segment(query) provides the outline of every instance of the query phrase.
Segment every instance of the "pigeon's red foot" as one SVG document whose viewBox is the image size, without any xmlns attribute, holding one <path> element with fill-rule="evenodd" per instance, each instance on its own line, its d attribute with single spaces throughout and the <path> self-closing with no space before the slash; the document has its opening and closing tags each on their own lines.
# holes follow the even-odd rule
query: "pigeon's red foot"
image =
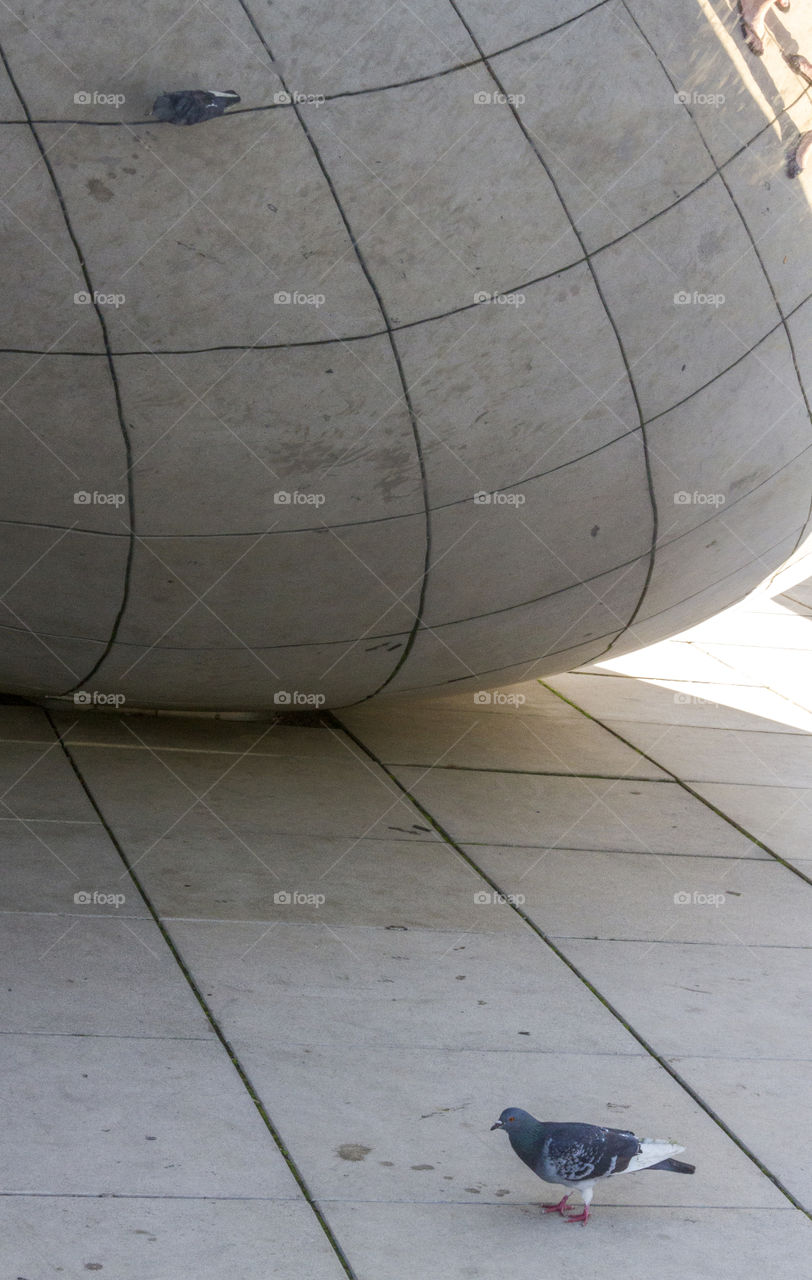
<svg viewBox="0 0 812 1280">
<path fill-rule="evenodd" d="M 569 1195 L 565 1195 L 561 1201 L 554 1205 L 541 1204 L 542 1210 L 546 1213 L 557 1212 L 566 1217 L 566 1208 L 569 1199 Z"/>
<path fill-rule="evenodd" d="M 576 1222 L 580 1222 L 585 1226 L 589 1218 L 589 1207 L 585 1204 L 581 1213 L 566 1215 L 566 1220 L 571 1223 Z"/>
</svg>

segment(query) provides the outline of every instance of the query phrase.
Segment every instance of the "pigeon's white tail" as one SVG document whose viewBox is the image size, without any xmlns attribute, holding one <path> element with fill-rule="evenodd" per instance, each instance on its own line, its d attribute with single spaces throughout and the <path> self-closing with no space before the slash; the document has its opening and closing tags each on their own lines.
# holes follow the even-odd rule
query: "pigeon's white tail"
<svg viewBox="0 0 812 1280">
<path fill-rule="evenodd" d="M 625 1170 L 617 1170 L 616 1172 L 630 1172 L 642 1170 L 660 1162 L 685 1150 L 683 1146 L 677 1145 L 666 1140 L 645 1138 L 640 1140 L 641 1149 L 638 1155 L 632 1158 Z"/>
</svg>

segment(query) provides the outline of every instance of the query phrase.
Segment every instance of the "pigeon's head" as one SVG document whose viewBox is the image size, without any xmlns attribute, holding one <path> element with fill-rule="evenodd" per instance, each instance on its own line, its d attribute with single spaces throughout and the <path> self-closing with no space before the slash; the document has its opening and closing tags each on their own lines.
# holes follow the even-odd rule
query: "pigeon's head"
<svg viewBox="0 0 812 1280">
<path fill-rule="evenodd" d="M 511 1107 L 504 1110 L 497 1121 L 491 1126 L 491 1130 L 502 1129 L 510 1132 L 511 1129 L 518 1130 L 526 1126 L 528 1122 L 535 1123 L 534 1118 L 528 1113 L 521 1108 Z"/>
</svg>

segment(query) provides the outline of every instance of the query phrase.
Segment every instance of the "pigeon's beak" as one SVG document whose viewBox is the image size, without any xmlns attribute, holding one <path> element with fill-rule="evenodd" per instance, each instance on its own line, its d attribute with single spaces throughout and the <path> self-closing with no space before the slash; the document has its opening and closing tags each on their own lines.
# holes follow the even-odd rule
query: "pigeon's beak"
<svg viewBox="0 0 812 1280">
<path fill-rule="evenodd" d="M 491 1127 L 491 1131 L 505 1128 L 501 1120 L 496 1121 Z"/>
</svg>

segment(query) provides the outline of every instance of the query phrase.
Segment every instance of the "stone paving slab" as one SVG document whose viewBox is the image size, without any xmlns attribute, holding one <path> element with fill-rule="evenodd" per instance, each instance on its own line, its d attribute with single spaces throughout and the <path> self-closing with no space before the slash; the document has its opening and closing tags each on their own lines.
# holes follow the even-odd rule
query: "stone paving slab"
<svg viewBox="0 0 812 1280">
<path fill-rule="evenodd" d="M 536 1206 L 503 1205 L 481 1206 L 359 1204 L 329 1205 L 331 1216 L 351 1252 L 359 1280 L 400 1280 L 407 1274 L 441 1274 L 448 1280 L 469 1280 L 474 1276 L 486 1276 L 491 1280 L 536 1280 L 539 1274 L 553 1275 L 559 1280 L 581 1280 L 585 1275 L 626 1276 L 637 1267 L 664 1280 L 683 1280 L 687 1275 L 704 1278 L 735 1274 L 738 1280 L 797 1280 L 799 1263 L 808 1248 L 808 1224 L 797 1214 L 780 1210 L 681 1208 L 597 1208 L 586 1230 L 571 1228 L 552 1215 L 544 1217 Z"/>
<path fill-rule="evenodd" d="M 184 957 L 205 990 L 216 1016 L 225 1018 L 231 1036 L 268 1047 L 282 1043 L 408 1047 L 414 1045 L 475 1050 L 531 1045 L 541 1038 L 549 1051 L 635 1053 L 636 1045 L 587 990 L 531 932 L 477 933 L 460 926 L 453 931 L 331 927 L 315 925 L 213 922 L 199 923 L 175 922 L 172 931 Z M 493 904 L 475 905 L 471 894 L 470 924 L 501 909 Z"/>
<path fill-rule="evenodd" d="M 672 1079 L 649 1056 L 637 1054 L 573 1055 L 567 1053 L 501 1050 L 454 1053 L 419 1048 L 397 1049 L 326 1045 L 268 1049 L 240 1043 L 243 1056 L 261 1092 L 268 1097 L 285 1141 L 299 1154 L 301 1168 L 318 1199 L 479 1204 L 485 1217 L 485 1203 L 536 1204 L 554 1192 L 517 1159 L 504 1136 L 489 1129 L 504 1106 L 522 1105 L 541 1118 L 573 1119 L 577 1118 L 678 1141 L 698 1171 L 692 1176 L 655 1173 L 615 1178 L 596 1187 L 598 1212 L 602 1204 L 779 1207 L 787 1201 Z"/>
<path fill-rule="evenodd" d="M 514 714 L 489 714 L 489 706 L 476 703 L 478 694 L 469 695 L 468 706 L 436 704 L 432 707 L 380 706 L 342 712 L 339 719 L 387 764 L 500 769 L 528 772 L 613 775 L 654 779 L 664 777 L 661 770 L 535 684 L 535 689 L 546 695 L 541 706 L 533 706 L 528 715 L 523 704 L 515 705 Z M 499 692 L 502 697 L 526 698 L 533 685 Z"/>
<path fill-rule="evenodd" d="M 399 767 L 392 770 L 407 789 L 440 821 L 455 839 L 466 843 L 555 844 L 565 847 L 602 848 L 665 852 L 675 851 L 741 857 L 753 851 L 752 843 L 673 782 L 528 776 L 507 773 L 428 771 Z"/>
<path fill-rule="evenodd" d="M 210 1040 L 214 1033 L 153 921 L 126 915 L 83 916 L 78 906 L 73 915 L 10 913 L 0 915 L 0 967 L 4 977 L 0 993 L 0 1025 L 4 1031 L 72 1036 L 193 1037 Z"/>
<path fill-rule="evenodd" d="M 812 990 L 808 950 L 780 947 L 715 946 L 707 944 L 680 944 L 570 940 L 561 947 L 635 1028 L 666 1055 L 679 1054 L 770 1058 L 777 1055 L 812 1057 L 812 1028 L 808 1014 Z"/>
<path fill-rule="evenodd" d="M 809 834 L 812 809 L 812 787 L 787 787 L 779 785 L 762 785 L 757 788 L 737 783 L 722 783 L 699 782 L 694 789 L 711 803 L 726 812 L 754 836 L 765 843 L 775 852 L 809 874 L 809 862 L 812 857 Z"/>
<path fill-rule="evenodd" d="M 30 1280 L 49 1280 L 57 1270 L 75 1277 L 97 1270 L 124 1280 L 175 1280 L 186 1275 L 198 1280 L 221 1280 L 228 1275 L 238 1275 L 244 1280 L 345 1280 L 345 1273 L 306 1203 L 294 1201 L 191 1199 L 141 1197 L 125 1199 L 25 1196 L 0 1200 L 0 1227 L 11 1274 Z"/>
<path fill-rule="evenodd" d="M 208 918 L 222 920 L 415 928 L 461 929 L 479 932 L 522 931 L 522 923 L 512 911 L 496 904 L 491 912 L 475 911 L 474 894 L 483 887 L 481 879 L 451 847 L 437 840 L 386 840 L 275 835 L 248 847 L 208 814 L 195 814 L 170 833 L 141 864 L 153 904 L 167 918 Z"/>
<path fill-rule="evenodd" d="M 655 683 L 645 680 L 614 675 L 592 668 L 588 671 L 558 675 L 545 682 L 585 711 L 623 735 L 626 722 L 650 723 L 658 726 L 681 725 L 760 732 L 812 732 L 812 714 L 766 688 L 723 683 L 703 683 L 686 680 L 659 680 Z"/>
<path fill-rule="evenodd" d="M 788 1108 L 788 1099 L 802 1099 L 808 1095 L 812 1065 L 809 1060 L 792 1060 L 779 1057 L 768 1060 L 676 1057 L 671 1059 L 674 1066 L 699 1089 L 704 1099 L 714 1108 L 721 1110 L 740 1136 L 781 1179 L 802 1202 L 809 1203 L 812 1192 L 812 1123 L 808 1107 Z"/>
<path fill-rule="evenodd" d="M 508 894 L 523 895 L 522 909 L 548 934 L 557 937 L 712 943 L 721 946 L 812 947 L 812 920 L 806 896 L 794 875 L 766 854 L 760 858 L 732 859 L 583 850 L 515 848 L 464 846 L 474 861 Z"/>
<path fill-rule="evenodd" d="M 3 1037 L 2 1093 L 6 1101 L 5 1137 L 0 1168 L 0 1188 L 4 1193 L 167 1196 L 254 1196 L 289 1199 L 297 1195 L 297 1186 L 220 1044 L 193 1040 L 57 1036 L 9 1035 Z"/>
</svg>

